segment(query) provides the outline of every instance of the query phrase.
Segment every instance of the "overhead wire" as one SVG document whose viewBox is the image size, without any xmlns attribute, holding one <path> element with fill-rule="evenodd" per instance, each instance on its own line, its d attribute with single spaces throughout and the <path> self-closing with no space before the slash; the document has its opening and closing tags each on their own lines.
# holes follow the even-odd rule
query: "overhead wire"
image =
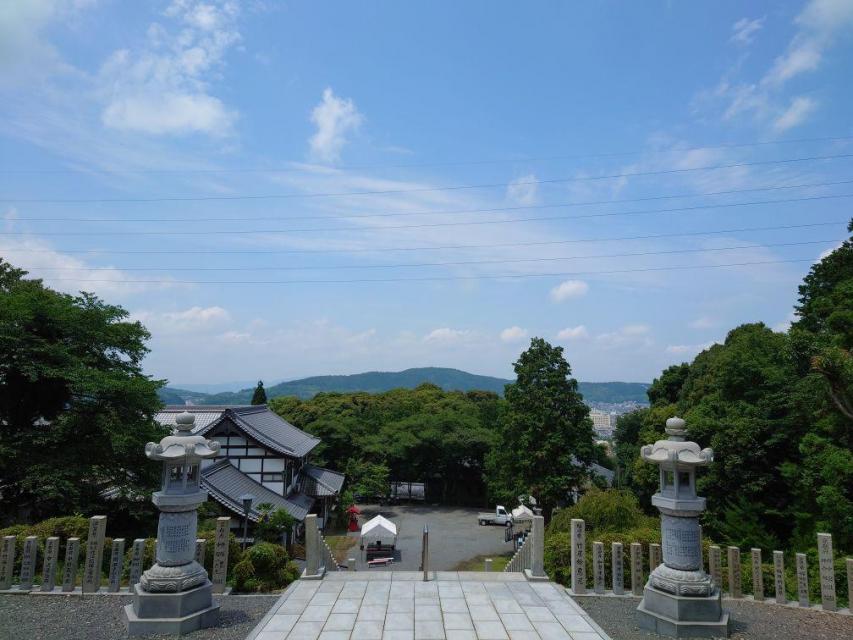
<svg viewBox="0 0 853 640">
<path fill-rule="evenodd" d="M 381 189 L 343 192 L 242 195 L 174 196 L 143 198 L 26 198 L 0 197 L 0 202 L 12 204 L 86 204 L 224 201 L 241 201 L 275 199 L 307 199 L 333 197 L 353 197 L 369 195 L 386 195 L 412 193 L 440 192 L 507 187 L 507 181 L 502 182 L 443 186 L 439 187 L 421 187 L 398 189 Z M 619 178 L 688 173 L 692 172 L 756 166 L 788 164 L 803 162 L 852 158 L 853 153 L 845 153 L 743 162 L 695 167 L 677 167 L 665 169 L 608 174 L 596 176 L 575 176 L 563 178 L 541 179 L 514 182 L 515 185 L 538 185 L 593 181 Z"/>
<path fill-rule="evenodd" d="M 606 254 L 600 255 L 587 255 L 477 260 L 384 264 L 352 265 L 323 265 L 232 267 L 125 267 L 121 266 L 99 267 L 42 267 L 40 271 L 85 271 L 89 272 L 102 271 L 192 271 L 215 272 L 276 271 L 307 271 L 385 269 L 457 266 L 471 266 L 491 264 L 511 264 L 593 259 L 597 259 L 716 252 L 746 249 L 786 247 L 833 243 L 838 239 L 830 239 L 777 243 L 767 243 L 721 247 L 682 249 Z"/>
<path fill-rule="evenodd" d="M 680 265 L 664 267 L 637 268 L 602 271 L 586 271 L 521 274 L 487 274 L 444 276 L 428 276 L 405 278 L 375 278 L 276 280 L 178 280 L 174 279 L 162 280 L 93 279 L 67 278 L 50 278 L 50 281 L 69 281 L 85 283 L 146 284 L 165 284 L 169 285 L 186 284 L 234 285 L 319 284 L 344 284 L 435 281 L 502 279 L 517 279 L 551 277 L 587 276 L 650 272 L 694 270 L 809 262 L 814 262 L 814 258 L 756 261 L 710 265 Z"/>
<path fill-rule="evenodd" d="M 729 143 L 672 148 L 574 154 L 559 154 L 547 156 L 520 156 L 512 158 L 501 158 L 427 162 L 336 165 L 328 167 L 338 171 L 453 166 L 465 166 L 503 164 L 548 161 L 619 157 L 648 154 L 683 153 L 706 150 L 732 149 L 789 144 L 802 144 L 820 142 L 839 142 L 853 140 L 853 135 L 835 136 Z M 48 169 L 18 169 L 0 168 L 0 174 L 52 174 L 75 173 L 110 174 L 211 174 L 234 173 L 278 173 L 299 172 L 304 171 L 304 162 L 297 162 L 285 167 L 171 168 L 149 169 L 99 169 L 88 167 L 68 167 Z M 303 165 L 295 168 L 293 164 Z"/>
<path fill-rule="evenodd" d="M 759 192 L 835 186 L 853 184 L 853 179 L 843 180 L 725 190 L 687 194 L 672 194 L 644 197 L 589 201 L 521 205 L 468 209 L 405 211 L 359 214 L 283 216 L 199 217 L 120 218 L 52 217 L 15 217 L 15 222 L 67 222 L 100 223 L 155 222 L 226 222 L 320 220 L 377 218 L 406 216 L 468 214 L 574 207 L 642 202 L 673 199 L 683 199 Z"/>
<path fill-rule="evenodd" d="M 163 230 L 143 231 L 55 231 L 39 232 L 40 236 L 182 236 L 269 234 L 354 231 L 371 232 L 390 230 L 443 227 L 474 226 L 546 221 L 569 220 L 641 215 L 650 215 L 718 209 L 840 199 L 853 197 L 853 193 L 810 196 L 797 198 L 699 205 L 661 209 L 652 209 L 616 212 L 604 212 L 579 215 L 561 216 L 547 216 L 488 220 L 437 222 L 403 225 L 389 225 L 360 227 L 356 226 L 342 227 L 321 227 L 278 229 L 256 229 L 168 231 Z M 19 236 L 30 235 L 29 231 L 0 231 L 0 236 Z"/>
</svg>

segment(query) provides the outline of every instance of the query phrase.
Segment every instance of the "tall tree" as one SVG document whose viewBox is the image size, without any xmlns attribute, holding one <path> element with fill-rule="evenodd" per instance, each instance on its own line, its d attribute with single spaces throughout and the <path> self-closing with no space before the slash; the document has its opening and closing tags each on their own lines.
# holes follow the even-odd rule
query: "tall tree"
<svg viewBox="0 0 853 640">
<path fill-rule="evenodd" d="M 145 442 L 161 438 L 165 431 L 154 422 L 153 415 L 161 405 L 155 391 L 163 384 L 142 374 L 141 365 L 149 335 L 140 323 L 127 321 L 128 313 L 120 307 L 107 304 L 90 294 L 74 296 L 56 292 L 0 259 L 0 451 L 0 485 L 3 497 L 0 515 L 9 518 L 29 514 L 31 518 L 90 510 L 104 487 L 118 488 L 121 492 L 141 492 L 156 485 L 160 471 L 143 456 Z"/>
<path fill-rule="evenodd" d="M 563 356 L 563 347 L 554 347 L 541 338 L 533 338 L 529 347 L 514 364 L 517 381 L 505 386 L 506 407 L 501 421 L 501 439 L 489 458 L 488 475 L 492 493 L 506 501 L 522 494 L 533 494 L 548 515 L 554 507 L 568 503 L 573 491 L 584 486 L 589 476 L 588 467 L 594 459 L 594 439 L 589 411 L 577 389 L 577 381 L 571 377 L 571 367 Z"/>
<path fill-rule="evenodd" d="M 259 380 L 253 394 L 251 401 L 251 405 L 259 405 L 267 403 L 267 398 L 266 394 L 262 380 Z"/>
</svg>

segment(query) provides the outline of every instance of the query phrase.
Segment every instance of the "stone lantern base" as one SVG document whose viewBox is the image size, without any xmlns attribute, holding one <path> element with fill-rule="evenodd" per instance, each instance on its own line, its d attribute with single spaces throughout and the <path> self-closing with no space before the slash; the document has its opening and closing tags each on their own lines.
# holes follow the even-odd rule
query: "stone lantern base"
<svg viewBox="0 0 853 640">
<path fill-rule="evenodd" d="M 640 614 L 640 626 L 648 630 L 663 635 L 679 638 L 684 637 L 702 637 L 715 638 L 728 637 L 729 613 L 722 610 L 721 594 L 718 587 L 714 587 L 710 595 L 694 596 L 677 595 L 663 591 L 653 586 L 650 580 L 645 586 L 643 598 L 637 609 Z"/>
<path fill-rule="evenodd" d="M 206 579 L 204 584 L 183 592 L 168 592 L 152 593 L 145 591 L 137 583 L 133 588 L 133 603 L 125 606 L 128 635 L 135 636 L 159 634 L 180 635 L 204 628 L 215 626 L 218 622 L 220 605 L 212 600 L 212 583 Z"/>
</svg>

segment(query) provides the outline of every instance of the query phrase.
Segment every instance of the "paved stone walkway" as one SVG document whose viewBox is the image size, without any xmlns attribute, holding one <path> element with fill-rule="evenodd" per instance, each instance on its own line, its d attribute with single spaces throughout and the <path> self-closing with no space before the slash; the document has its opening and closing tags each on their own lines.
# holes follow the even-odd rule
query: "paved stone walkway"
<svg viewBox="0 0 853 640">
<path fill-rule="evenodd" d="M 329 574 L 321 581 L 299 580 L 288 589 L 246 640 L 571 640 L 610 640 L 607 636 L 559 585 L 547 582 L 527 582 L 520 573 L 436 572 L 433 580 L 423 583 L 421 572 L 338 572 Z"/>
</svg>

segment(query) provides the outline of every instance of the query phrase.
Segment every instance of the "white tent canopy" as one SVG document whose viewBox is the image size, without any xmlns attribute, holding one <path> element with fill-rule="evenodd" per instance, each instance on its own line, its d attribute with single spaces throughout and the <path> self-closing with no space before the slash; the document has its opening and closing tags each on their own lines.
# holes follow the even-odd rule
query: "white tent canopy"
<svg viewBox="0 0 853 640">
<path fill-rule="evenodd" d="M 392 544 L 396 543 L 397 529 L 396 525 L 381 515 L 377 515 L 366 523 L 361 528 L 361 538 L 363 542 L 366 537 L 368 542 L 380 541 L 384 543 L 389 542 Z"/>
<path fill-rule="evenodd" d="M 513 519 L 517 521 L 522 520 L 531 520 L 534 514 L 532 510 L 526 506 L 520 505 L 511 511 Z"/>
</svg>

